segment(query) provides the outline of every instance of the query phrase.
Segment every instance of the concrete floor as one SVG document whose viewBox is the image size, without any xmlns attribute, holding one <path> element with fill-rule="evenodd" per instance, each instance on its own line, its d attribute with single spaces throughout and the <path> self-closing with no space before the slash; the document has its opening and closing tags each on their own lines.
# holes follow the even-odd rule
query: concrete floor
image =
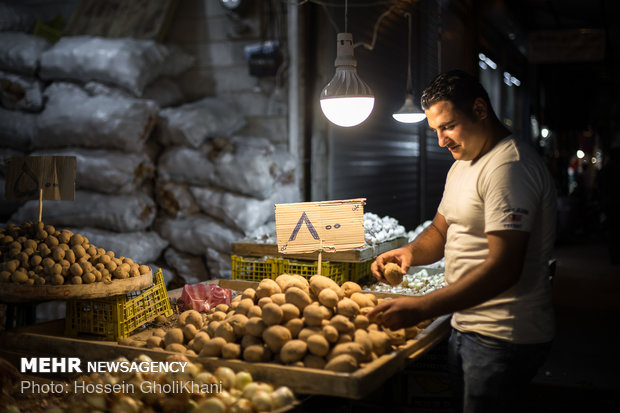
<svg viewBox="0 0 620 413">
<path fill-rule="evenodd" d="M 553 282 L 553 292 L 557 323 L 556 338 L 549 357 L 532 384 L 532 396 L 538 403 L 539 411 L 547 413 L 581 411 L 620 412 L 620 356 L 618 352 L 618 331 L 620 327 L 620 265 L 611 265 L 607 246 L 602 241 L 591 238 L 584 241 L 574 241 L 570 244 L 556 246 L 554 254 L 558 264 Z"/>
</svg>

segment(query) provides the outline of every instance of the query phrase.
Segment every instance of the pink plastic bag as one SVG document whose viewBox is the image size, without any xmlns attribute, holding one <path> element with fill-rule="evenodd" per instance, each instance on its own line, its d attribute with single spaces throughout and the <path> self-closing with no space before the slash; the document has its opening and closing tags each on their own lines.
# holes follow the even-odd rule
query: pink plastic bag
<svg viewBox="0 0 620 413">
<path fill-rule="evenodd" d="M 208 312 L 211 308 L 223 303 L 224 304 L 230 304 L 232 299 L 232 294 L 231 290 L 219 287 L 215 284 L 209 284 L 197 283 L 199 284 L 185 285 L 180 298 L 182 310 L 192 309 L 201 312 Z"/>
</svg>

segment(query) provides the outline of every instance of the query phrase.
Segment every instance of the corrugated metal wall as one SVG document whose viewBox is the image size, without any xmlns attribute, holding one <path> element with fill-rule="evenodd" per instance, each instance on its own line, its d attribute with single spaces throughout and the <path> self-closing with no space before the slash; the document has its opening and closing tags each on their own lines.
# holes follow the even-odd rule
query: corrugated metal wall
<svg viewBox="0 0 620 413">
<path fill-rule="evenodd" d="M 422 222 L 433 217 L 442 194 L 445 175 L 453 160 L 450 154 L 438 147 L 435 135 L 429 132 L 426 121 L 419 124 L 400 124 L 390 116 L 404 103 L 407 73 L 407 20 L 401 12 L 394 12 L 384 19 L 378 32 L 377 41 L 372 52 L 358 46 L 355 51 L 358 62 L 358 73 L 372 89 L 375 95 L 375 108 L 367 121 L 357 127 L 345 128 L 329 126 L 330 155 L 329 172 L 329 199 L 340 199 L 367 197 L 366 211 L 392 216 L 408 229 L 413 229 Z M 415 99 L 419 100 L 422 89 L 437 72 L 438 65 L 437 60 L 438 7 L 434 0 L 413 3 L 403 2 L 403 6 L 413 12 L 413 41 L 412 64 Z M 375 21 L 387 7 L 355 8 L 349 10 L 349 29 L 353 34 L 355 42 L 370 42 Z"/>
</svg>

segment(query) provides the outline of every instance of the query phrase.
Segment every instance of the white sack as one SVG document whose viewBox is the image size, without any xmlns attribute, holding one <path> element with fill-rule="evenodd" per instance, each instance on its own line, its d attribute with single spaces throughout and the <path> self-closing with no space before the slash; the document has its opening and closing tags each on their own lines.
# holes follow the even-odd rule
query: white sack
<svg viewBox="0 0 620 413">
<path fill-rule="evenodd" d="M 160 111 L 159 115 L 158 126 L 159 135 L 158 140 L 165 145 L 182 145 L 197 148 L 209 137 L 228 137 L 245 126 L 245 118 L 233 101 L 225 98 L 204 98 L 204 99 L 173 108 L 168 108 Z"/>
<path fill-rule="evenodd" d="M 130 38 L 106 38 L 86 36 L 74 36 L 72 37 L 63 37 L 41 56 L 41 64 L 40 75 L 43 79 L 53 80 L 68 79 L 75 80 L 85 83 L 92 80 L 100 81 L 125 88 L 136 96 L 141 96 L 146 86 L 161 75 L 175 76 L 186 70 L 193 64 L 194 58 L 186 54 L 176 47 L 163 45 L 151 40 L 146 40 Z"/>
<path fill-rule="evenodd" d="M 275 146 L 274 157 L 275 175 L 278 182 L 282 184 L 290 184 L 295 182 L 295 171 L 297 167 L 297 163 L 296 159 L 288 150 L 287 145 L 280 144 Z"/>
<path fill-rule="evenodd" d="M 274 204 L 300 202 L 300 193 L 298 188 L 294 185 L 279 186 L 268 199 L 262 200 L 242 195 L 235 194 L 214 188 L 196 187 L 190 187 L 192 195 L 203 212 L 222 221 L 228 225 L 237 229 L 247 235 L 260 226 L 271 220 L 275 219 Z"/>
<path fill-rule="evenodd" d="M 162 238 L 154 231 L 143 231 L 123 233 L 114 232 L 100 229 L 85 227 L 87 228 L 67 228 L 73 232 L 80 234 L 88 238 L 89 242 L 99 248 L 103 248 L 107 251 L 113 251 L 117 257 L 120 256 L 128 257 L 138 264 L 144 264 L 156 261 L 161 255 L 164 249 L 168 246 L 168 242 Z"/>
<path fill-rule="evenodd" d="M 267 198 L 273 191 L 276 178 L 275 173 L 274 147 L 267 139 L 251 137 L 231 137 L 228 142 L 234 147 L 234 151 L 224 151 L 220 152 L 214 162 L 218 179 L 213 183 L 219 187 L 261 199 Z"/>
<path fill-rule="evenodd" d="M 59 82 L 51 85 L 45 90 L 45 94 L 48 98 L 45 109 L 38 117 L 38 130 L 32 144 L 36 148 L 52 148 L 74 146 L 79 147 L 113 149 L 134 152 L 142 152 L 145 141 L 152 128 L 158 107 L 152 102 L 133 98 L 111 97 L 101 95 L 91 96 L 78 86 L 68 83 Z"/>
<path fill-rule="evenodd" d="M 178 251 L 173 248 L 167 248 L 164 253 L 164 257 L 167 265 L 180 277 L 184 280 L 186 284 L 194 284 L 210 279 L 208 271 L 203 257 L 189 254 Z"/>
<path fill-rule="evenodd" d="M 147 178 L 151 178 L 154 173 L 154 165 L 145 153 L 130 153 L 97 149 L 68 148 L 66 149 L 53 149 L 36 151 L 29 155 L 34 156 L 76 156 L 76 188 L 111 194 L 133 194 Z"/>
<path fill-rule="evenodd" d="M 231 244 L 243 238 L 243 234 L 225 226 L 209 217 L 200 215 L 190 217 L 172 218 L 165 217 L 157 219 L 155 226 L 158 233 L 164 238 L 169 241 L 171 246 L 181 251 L 196 255 L 204 256 L 208 247 L 224 253 L 231 253 Z"/>
<path fill-rule="evenodd" d="M 158 183 L 156 187 L 156 199 L 157 205 L 169 215 L 173 217 L 188 216 L 198 214 L 200 209 L 196 202 L 187 185 L 183 184 L 179 184 L 171 182 L 165 183 Z"/>
<path fill-rule="evenodd" d="M 212 278 L 223 279 L 232 279 L 232 263 L 230 254 L 223 253 L 211 248 L 207 248 L 206 258 L 208 271 Z"/>
<path fill-rule="evenodd" d="M 42 220 L 47 224 L 65 227 L 73 226 L 78 227 L 93 227 L 120 232 L 128 232 L 143 231 L 151 225 L 155 217 L 156 209 L 154 201 L 148 196 L 142 193 L 137 193 L 133 195 L 107 195 L 98 193 L 82 191 L 76 191 L 76 201 L 43 201 L 43 207 Z M 38 214 L 38 200 L 30 200 L 11 217 L 11 223 L 22 223 L 28 221 L 36 221 Z"/>
<path fill-rule="evenodd" d="M 167 148 L 158 159 L 157 166 L 158 177 L 163 181 L 168 181 L 198 185 L 209 185 L 215 181 L 215 166 L 208 158 L 208 154 L 211 149 L 211 144 L 206 144 L 197 149 L 179 146 L 175 146 Z"/>
<path fill-rule="evenodd" d="M 36 135 L 38 114 L 29 113 L 17 111 L 13 111 L 0 108 L 0 141 L 5 148 L 10 148 L 22 151 L 26 151 L 30 149 L 32 142 Z"/>
<path fill-rule="evenodd" d="M 184 96 L 180 88 L 175 82 L 168 78 L 159 78 L 146 86 L 141 99 L 150 100 L 156 103 L 159 108 L 163 108 L 180 104 L 184 101 Z M 122 97 L 129 98 L 134 97 L 131 93 L 119 87 L 112 86 L 96 81 L 89 81 L 82 86 L 91 95 L 104 95 L 114 97 Z"/>
<path fill-rule="evenodd" d="M 32 75 L 36 73 L 39 67 L 42 53 L 49 48 L 51 44 L 46 40 L 40 37 L 30 34 L 18 32 L 0 32 L 0 69 Z"/>
<path fill-rule="evenodd" d="M 21 110 L 33 112 L 40 112 L 43 108 L 43 87 L 41 81 L 31 76 L 25 75 L 20 75 L 12 73 L 0 71 L 0 102 L 3 107 L 12 110 Z"/>
</svg>

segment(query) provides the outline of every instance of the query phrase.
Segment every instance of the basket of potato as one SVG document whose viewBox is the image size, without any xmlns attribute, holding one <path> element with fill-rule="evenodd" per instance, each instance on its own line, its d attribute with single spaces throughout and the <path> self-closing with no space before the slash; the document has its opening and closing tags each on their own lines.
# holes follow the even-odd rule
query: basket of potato
<svg viewBox="0 0 620 413">
<path fill-rule="evenodd" d="M 221 304 L 204 314 L 191 309 L 180 314 L 175 327 L 165 330 L 160 328 L 153 331 L 151 336 L 139 341 L 132 338 L 120 343 L 177 352 L 190 356 L 238 359 L 250 362 L 270 362 L 298 367 L 304 367 L 349 373 L 402 345 L 425 327 L 421 325 L 397 331 L 387 330 L 369 320 L 366 316 L 378 302 L 373 294 L 363 292 L 357 283 L 349 281 L 340 286 L 334 280 L 317 274 L 308 280 L 300 275 L 283 274 L 274 279 L 263 279 L 256 288 L 248 288 L 234 298 L 230 305 Z"/>
<path fill-rule="evenodd" d="M 116 257 L 113 251 L 107 251 L 90 243 L 86 237 L 68 230 L 59 230 L 42 222 L 27 222 L 20 226 L 12 224 L 0 229 L 0 300 L 12 302 L 27 301 L 37 299 L 94 298 L 131 292 L 149 287 L 153 282 L 152 272 L 149 266 L 137 264 L 127 257 Z"/>
</svg>

